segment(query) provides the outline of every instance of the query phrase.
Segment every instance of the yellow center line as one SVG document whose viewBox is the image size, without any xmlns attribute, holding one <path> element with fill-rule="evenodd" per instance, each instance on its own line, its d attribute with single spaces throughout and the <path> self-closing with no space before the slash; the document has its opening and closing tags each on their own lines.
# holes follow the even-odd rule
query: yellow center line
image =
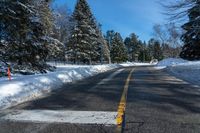
<svg viewBox="0 0 200 133">
<path fill-rule="evenodd" d="M 135 69 L 132 69 L 129 74 L 127 79 L 126 80 L 126 81 L 123 92 L 121 98 L 118 108 L 118 112 L 117 110 L 118 114 L 116 120 L 117 122 L 119 132 L 120 131 L 122 127 L 123 119 L 123 117 L 125 113 L 127 99 L 127 95 L 129 86 L 129 83 L 131 79 L 132 74 L 134 70 Z"/>
</svg>

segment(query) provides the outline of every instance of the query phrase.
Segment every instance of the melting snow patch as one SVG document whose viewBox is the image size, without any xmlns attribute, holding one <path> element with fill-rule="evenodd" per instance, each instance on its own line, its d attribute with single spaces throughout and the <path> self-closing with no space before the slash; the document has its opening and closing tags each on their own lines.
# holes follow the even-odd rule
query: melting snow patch
<svg viewBox="0 0 200 133">
<path fill-rule="evenodd" d="M 114 125 L 118 124 L 116 122 L 117 112 L 107 112 L 89 111 L 61 111 L 43 110 L 31 110 L 33 111 L 27 110 L 18 110 L 10 112 L 8 115 L 7 115 L 1 118 L 1 119 L 8 120 L 16 121 L 29 122 L 33 122 L 52 123 L 63 123 L 82 124 L 97 124 L 110 125 Z"/>
</svg>

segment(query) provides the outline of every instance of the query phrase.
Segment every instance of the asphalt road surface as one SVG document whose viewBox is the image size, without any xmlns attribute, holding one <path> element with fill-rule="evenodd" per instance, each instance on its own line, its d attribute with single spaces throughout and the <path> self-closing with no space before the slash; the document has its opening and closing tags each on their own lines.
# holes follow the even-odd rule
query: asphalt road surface
<svg viewBox="0 0 200 133">
<path fill-rule="evenodd" d="M 128 88 L 124 124 L 124 128 L 123 132 L 128 133 L 200 133 L 200 88 L 178 79 L 161 70 L 157 70 L 152 67 L 127 67 L 129 68 L 117 69 L 91 77 L 84 80 L 64 85 L 62 88 L 36 100 L 26 102 L 16 106 L 0 112 L 0 133 L 91 133 L 101 133 L 112 132 L 114 133 L 119 131 L 119 127 L 116 123 L 116 114 L 118 114 L 119 105 L 126 83 L 128 83 Z M 88 118 L 84 118 L 85 114 L 89 116 Z M 76 115 L 80 118 L 73 119 Z M 130 80 L 127 76 L 131 74 Z M 134 69 L 133 73 L 130 72 Z M 73 121 L 71 123 L 67 121 Z"/>
</svg>

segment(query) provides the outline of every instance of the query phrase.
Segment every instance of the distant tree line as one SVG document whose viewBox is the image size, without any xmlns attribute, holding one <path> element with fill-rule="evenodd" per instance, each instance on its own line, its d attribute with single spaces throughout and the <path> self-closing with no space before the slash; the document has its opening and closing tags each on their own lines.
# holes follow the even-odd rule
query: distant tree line
<svg viewBox="0 0 200 133">
<path fill-rule="evenodd" d="M 170 46 L 166 43 L 162 43 L 158 38 L 154 38 L 150 39 L 148 43 L 140 41 L 138 36 L 134 33 L 124 39 L 122 37 L 119 33 L 112 30 L 107 31 L 105 36 L 103 36 L 99 25 L 91 12 L 90 8 L 88 4 L 85 0 L 78 0 L 77 5 L 76 3 L 75 9 L 71 17 L 72 17 L 74 23 L 69 41 L 67 43 L 65 55 L 67 58 L 67 60 L 77 64 L 82 63 L 94 64 L 99 62 L 114 63 L 118 63 L 128 61 L 151 61 L 152 59 L 156 59 L 160 60 L 164 58 L 164 49 L 168 49 L 170 52 L 178 48 L 175 46 Z M 168 57 L 177 56 L 177 52 L 168 56 Z M 170 38 L 172 42 L 172 30 Z M 172 26 L 170 30 L 173 28 Z"/>
<path fill-rule="evenodd" d="M 121 57 L 121 61 L 128 61 L 132 62 L 135 61 L 144 62 L 148 62 L 152 60 L 152 59 L 156 59 L 160 60 L 163 59 L 163 51 L 161 43 L 157 40 L 152 38 L 146 44 L 145 40 L 144 42 L 141 41 L 135 33 L 131 33 L 130 36 L 125 38 L 124 40 L 122 39 L 120 34 L 112 30 L 109 31 L 108 30 L 105 36 L 105 37 L 108 43 L 110 51 L 111 58 L 112 62 L 120 62 L 120 61 L 116 60 Z M 120 42 L 119 40 L 117 44 L 116 42 L 116 38 L 119 38 Z M 117 49 L 119 50 L 114 50 Z"/>
</svg>

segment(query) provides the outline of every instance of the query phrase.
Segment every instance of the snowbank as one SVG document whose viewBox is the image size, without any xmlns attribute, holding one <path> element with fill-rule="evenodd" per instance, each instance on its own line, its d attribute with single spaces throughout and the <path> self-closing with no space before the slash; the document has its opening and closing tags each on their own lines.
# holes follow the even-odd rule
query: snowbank
<svg viewBox="0 0 200 133">
<path fill-rule="evenodd" d="M 166 69 L 167 71 L 171 73 L 175 76 L 182 79 L 197 85 L 200 85 L 200 61 L 187 61 L 182 59 L 170 58 L 169 59 L 165 59 L 159 62 L 156 68 L 162 68 L 162 67 Z"/>
<path fill-rule="evenodd" d="M 15 78 L 8 82 L 6 78 L 2 78 L 0 81 L 0 109 L 3 109 L 13 105 L 30 100 L 43 95 L 53 90 L 58 89 L 64 84 L 70 82 L 77 80 L 78 80 L 103 72 L 113 69 L 121 67 L 124 65 L 112 64 L 114 65 L 103 65 L 87 66 L 67 65 L 62 65 L 58 66 L 56 72 L 51 72 L 46 74 L 36 75 L 23 76 L 19 76 L 13 77 Z M 128 63 L 130 64 L 126 64 L 126 66 L 133 66 L 133 63 Z"/>
<path fill-rule="evenodd" d="M 179 64 L 188 62 L 188 61 L 178 58 L 168 58 L 163 60 L 159 62 L 158 62 L 157 66 L 160 67 L 167 66 L 171 66 Z"/>
<path fill-rule="evenodd" d="M 126 67 L 134 65 L 135 66 L 150 66 L 158 64 L 156 63 L 144 63 L 140 62 L 142 63 L 138 62 L 132 62 L 134 63 L 130 62 L 125 62 L 127 63 L 123 63 L 119 65 Z"/>
<path fill-rule="evenodd" d="M 182 79 L 197 85 L 200 85 L 200 61 L 187 61 L 189 62 L 178 64 L 173 66 L 167 67 L 167 70 L 176 76 Z"/>
</svg>

